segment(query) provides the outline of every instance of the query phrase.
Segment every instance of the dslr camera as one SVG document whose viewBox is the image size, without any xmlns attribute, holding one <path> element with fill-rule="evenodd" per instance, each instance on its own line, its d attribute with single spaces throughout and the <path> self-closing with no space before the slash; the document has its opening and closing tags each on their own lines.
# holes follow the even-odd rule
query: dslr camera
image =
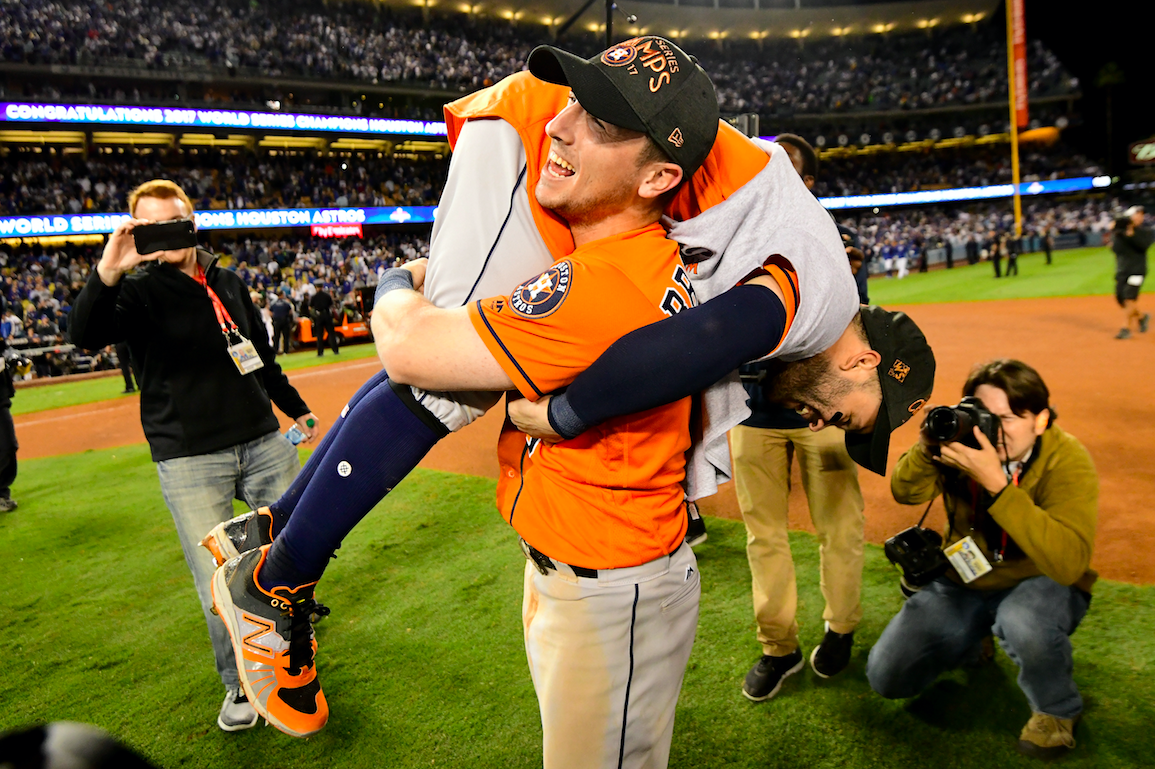
<svg viewBox="0 0 1155 769">
<path fill-rule="evenodd" d="M 937 453 L 937 444 L 957 442 L 974 449 L 980 448 L 973 429 L 977 426 L 993 445 L 998 445 L 1001 427 L 999 419 L 986 409 L 978 397 L 966 396 L 955 406 L 939 406 L 930 410 L 922 427 L 922 432 L 925 438 L 932 443 L 932 450 Z"/>
<path fill-rule="evenodd" d="M 898 568 L 902 574 L 901 587 L 907 597 L 944 574 L 949 566 L 949 562 L 942 550 L 943 539 L 937 532 L 918 526 L 907 529 L 888 539 L 884 545 L 884 552 L 889 561 Z"/>
</svg>

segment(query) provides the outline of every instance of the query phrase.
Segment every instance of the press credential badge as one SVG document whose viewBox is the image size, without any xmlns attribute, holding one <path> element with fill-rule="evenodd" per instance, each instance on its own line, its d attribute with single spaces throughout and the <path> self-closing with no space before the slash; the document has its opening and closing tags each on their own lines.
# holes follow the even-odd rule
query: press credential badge
<svg viewBox="0 0 1155 769">
<path fill-rule="evenodd" d="M 991 571 L 992 567 L 971 536 L 967 536 L 944 549 L 944 553 L 964 583 L 969 583 Z"/>
<path fill-rule="evenodd" d="M 244 375 L 263 368 L 263 362 L 251 341 L 246 339 L 242 336 L 240 342 L 230 345 L 227 350 L 232 360 L 240 373 Z"/>
</svg>

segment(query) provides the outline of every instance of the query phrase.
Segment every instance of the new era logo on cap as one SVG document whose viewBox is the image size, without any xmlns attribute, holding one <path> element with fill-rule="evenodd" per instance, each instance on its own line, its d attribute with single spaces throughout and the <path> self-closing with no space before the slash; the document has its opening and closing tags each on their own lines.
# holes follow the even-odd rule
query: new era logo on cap
<svg viewBox="0 0 1155 769">
<path fill-rule="evenodd" d="M 676 147 L 680 148 L 684 145 L 684 140 L 680 128 L 675 128 L 668 138 L 668 141 Z"/>
</svg>

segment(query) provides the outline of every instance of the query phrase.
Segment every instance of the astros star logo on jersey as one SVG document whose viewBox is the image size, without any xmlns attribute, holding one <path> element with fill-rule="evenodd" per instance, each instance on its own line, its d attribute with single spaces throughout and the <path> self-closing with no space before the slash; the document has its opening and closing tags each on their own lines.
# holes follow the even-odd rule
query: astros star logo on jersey
<svg viewBox="0 0 1155 769">
<path fill-rule="evenodd" d="M 537 318 L 546 316 L 555 311 L 565 298 L 571 284 L 572 266 L 569 261 L 563 261 L 556 264 L 537 277 L 521 284 L 515 289 L 510 298 L 510 307 L 517 313 L 526 317 Z"/>
</svg>

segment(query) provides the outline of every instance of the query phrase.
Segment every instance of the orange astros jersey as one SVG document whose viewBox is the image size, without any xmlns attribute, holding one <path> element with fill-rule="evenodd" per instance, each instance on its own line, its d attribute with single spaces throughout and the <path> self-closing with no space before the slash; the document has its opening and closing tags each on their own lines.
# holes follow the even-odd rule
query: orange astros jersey
<svg viewBox="0 0 1155 769">
<path fill-rule="evenodd" d="M 569 88 L 540 81 L 528 72 L 519 72 L 495 84 L 446 105 L 444 111 L 450 144 L 454 147 L 464 121 L 475 119 L 503 119 L 518 131 L 526 152 L 527 189 L 534 221 L 545 243 L 555 258 L 561 258 L 573 251 L 573 241 L 566 222 L 537 203 L 534 192 L 548 157 L 550 142 L 545 130 L 549 121 L 568 104 Z M 683 184 L 665 212 L 675 220 L 684 221 L 727 199 L 765 167 L 769 160 L 767 153 L 724 121 L 720 121 L 718 134 L 710 154 L 688 182 Z"/>
<path fill-rule="evenodd" d="M 572 440 L 554 444 L 531 441 L 506 422 L 499 445 L 500 476 L 497 501 L 502 514 L 527 542 L 558 561 L 593 569 L 620 568 L 642 564 L 674 551 L 685 536 L 686 518 L 683 505 L 684 452 L 690 447 L 690 397 L 649 411 L 612 420 Z M 532 400 L 568 384 L 620 337 L 640 327 L 662 319 L 692 304 L 689 279 L 678 255 L 677 244 L 665 238 L 665 231 L 657 224 L 583 245 L 538 277 L 519 285 L 510 296 L 478 301 L 469 308 L 472 322 L 485 344 L 525 397 Z"/>
</svg>

